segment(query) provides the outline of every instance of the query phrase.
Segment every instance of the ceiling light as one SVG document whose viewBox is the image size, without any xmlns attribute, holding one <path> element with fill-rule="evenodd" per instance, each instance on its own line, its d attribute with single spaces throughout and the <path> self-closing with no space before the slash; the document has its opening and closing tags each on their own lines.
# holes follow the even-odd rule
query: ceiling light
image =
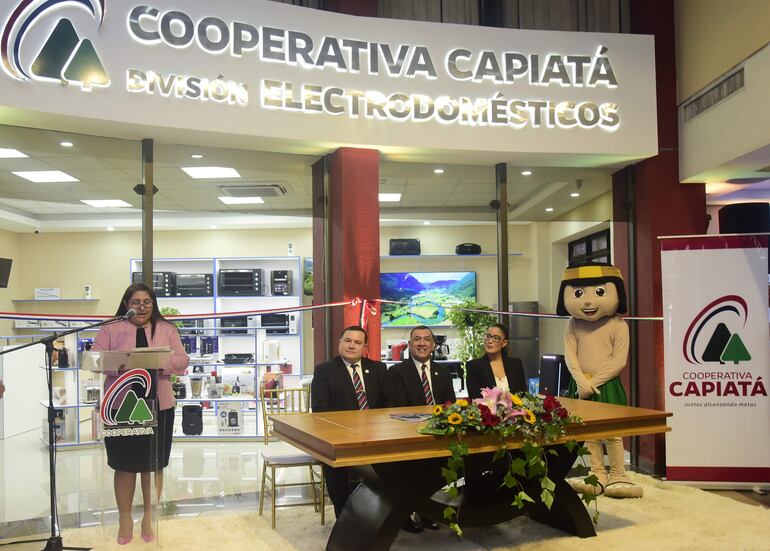
<svg viewBox="0 0 770 551">
<path fill-rule="evenodd" d="M 528 176 L 532 175 L 532 171 L 530 170 L 523 170 L 522 172 L 521 170 L 521 175 L 524 176 Z"/>
<path fill-rule="evenodd" d="M 108 232 L 110 232 L 114 231 L 114 227 L 110 227 L 112 226 L 106 228 Z"/>
<path fill-rule="evenodd" d="M 379 202 L 399 202 L 401 199 L 402 193 L 379 193 Z"/>
<path fill-rule="evenodd" d="M 221 196 L 217 198 L 223 203 L 228 205 L 249 204 L 263 204 L 264 200 L 260 197 L 239 197 Z"/>
<path fill-rule="evenodd" d="M 554 208 L 550 207 L 545 208 L 545 211 L 548 212 L 553 212 L 554 210 Z"/>
<path fill-rule="evenodd" d="M 191 158 L 196 159 L 200 159 L 204 158 L 204 155 L 200 153 L 193 153 L 195 154 L 191 154 Z"/>
<path fill-rule="evenodd" d="M 131 204 L 122 200 L 115 200 L 110 199 L 106 200 L 81 200 L 81 202 L 90 206 L 97 208 L 116 208 L 131 207 Z"/>
<path fill-rule="evenodd" d="M 235 178 L 240 178 L 240 174 L 233 168 L 225 167 L 215 167 L 211 166 L 209 167 L 181 167 L 181 169 L 192 178 L 197 179 Z"/>
<path fill-rule="evenodd" d="M 424 220 L 423 225 L 429 225 L 432 223 L 429 221 L 425 221 Z"/>
<path fill-rule="evenodd" d="M 435 168 L 433 172 L 436 174 L 442 174 L 444 173 L 444 169 L 440 168 Z"/>
<path fill-rule="evenodd" d="M 73 142 L 67 141 L 62 141 L 61 143 L 60 141 L 60 146 L 67 148 L 70 148 L 74 146 Z"/>
<path fill-rule="evenodd" d="M 570 197 L 571 197 L 575 198 L 580 197 L 580 193 L 576 192 L 572 192 L 571 194 L 570 192 Z"/>
<path fill-rule="evenodd" d="M 50 171 L 21 171 L 11 172 L 15 175 L 35 183 L 69 182 L 78 182 L 78 179 L 64 172 L 57 170 Z"/>
<path fill-rule="evenodd" d="M 26 158 L 29 156 L 18 150 L 12 149 L 0 148 L 0 159 L 15 158 Z"/>
<path fill-rule="evenodd" d="M 218 226 L 216 225 L 210 225 L 210 229 L 217 229 Z"/>
</svg>

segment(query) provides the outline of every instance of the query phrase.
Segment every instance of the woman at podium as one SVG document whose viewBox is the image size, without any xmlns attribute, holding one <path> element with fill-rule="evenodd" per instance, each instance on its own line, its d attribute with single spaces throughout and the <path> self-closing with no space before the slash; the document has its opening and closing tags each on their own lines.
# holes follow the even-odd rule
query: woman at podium
<svg viewBox="0 0 770 551">
<path fill-rule="evenodd" d="M 466 365 L 466 380 L 469 399 L 481 398 L 481 389 L 497 387 L 505 389 L 513 393 L 526 391 L 525 373 L 520 358 L 507 357 L 506 350 L 509 340 L 507 327 L 502 324 L 495 324 L 487 328 L 484 340 L 484 347 L 485 353 L 482 357 L 471 360 Z"/>
<path fill-rule="evenodd" d="M 142 539 L 148 542 L 153 541 L 151 480 L 149 475 L 154 472 L 158 498 L 161 493 L 163 481 L 163 469 L 168 465 L 173 431 L 175 402 L 170 381 L 170 374 L 183 375 L 190 361 L 183 347 L 177 327 L 162 317 L 154 291 L 143 283 L 134 283 L 126 289 L 115 316 L 127 316 L 126 320 L 103 326 L 94 339 L 92 351 L 131 351 L 138 348 L 169 348 L 172 352 L 169 365 L 164 369 L 149 369 L 141 373 L 140 382 L 128 387 L 128 380 L 121 381 L 117 374 L 107 374 L 105 382 L 105 395 L 116 384 L 113 408 L 121 410 L 114 414 L 118 424 L 137 397 L 151 403 L 156 401 L 157 423 L 153 434 L 133 434 L 104 437 L 109 467 L 114 468 L 114 489 L 119 515 L 118 543 L 122 545 L 131 541 L 133 531 L 132 506 L 136 483 L 136 473 L 140 474 L 144 511 L 141 530 Z M 133 426 L 138 409 L 134 406 L 123 426 Z"/>
</svg>

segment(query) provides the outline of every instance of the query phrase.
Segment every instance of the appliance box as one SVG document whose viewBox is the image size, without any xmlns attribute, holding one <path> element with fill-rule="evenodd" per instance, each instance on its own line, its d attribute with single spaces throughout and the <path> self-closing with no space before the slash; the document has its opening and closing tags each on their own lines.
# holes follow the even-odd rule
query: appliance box
<svg viewBox="0 0 770 551">
<path fill-rule="evenodd" d="M 256 269 L 220 269 L 218 275 L 218 294 L 222 296 L 263 296 L 264 271 L 258 268 Z"/>
<path fill-rule="evenodd" d="M 176 283 L 176 296 L 185 297 L 204 297 L 213 296 L 212 274 L 177 274 Z"/>
<path fill-rule="evenodd" d="M 218 403 L 217 422 L 217 431 L 218 435 L 239 435 L 244 433 L 244 418 L 242 408 L 242 403 L 238 401 L 223 401 Z"/>
<path fill-rule="evenodd" d="M 153 289 L 156 295 L 160 297 L 170 297 L 176 295 L 176 272 L 153 272 Z M 143 282 L 143 276 L 142 272 L 132 272 L 132 283 Z"/>
<path fill-rule="evenodd" d="M 272 270 L 270 274 L 271 278 L 271 294 L 275 296 L 288 296 L 292 294 L 292 272 L 289 270 Z"/>
</svg>

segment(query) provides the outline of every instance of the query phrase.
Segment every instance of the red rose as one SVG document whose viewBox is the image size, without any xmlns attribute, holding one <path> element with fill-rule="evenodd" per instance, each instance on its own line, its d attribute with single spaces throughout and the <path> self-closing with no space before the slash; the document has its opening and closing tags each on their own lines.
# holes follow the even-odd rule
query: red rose
<svg viewBox="0 0 770 551">
<path fill-rule="evenodd" d="M 494 427 L 499 424 L 500 420 L 498 416 L 492 414 L 490 410 L 487 406 L 483 404 L 479 404 L 478 406 L 481 416 L 482 426 Z"/>
<path fill-rule="evenodd" d="M 557 408 L 556 414 L 562 419 L 568 416 L 568 411 L 564 408 L 559 408 L 558 410 Z"/>
<path fill-rule="evenodd" d="M 557 408 L 561 405 L 555 397 L 551 395 L 547 395 L 544 400 L 543 405 L 546 412 L 549 412 L 556 408 Z"/>
<path fill-rule="evenodd" d="M 552 422 L 553 419 L 552 418 L 551 413 L 547 412 L 542 415 L 543 422 L 544 420 L 547 424 L 548 423 Z"/>
</svg>

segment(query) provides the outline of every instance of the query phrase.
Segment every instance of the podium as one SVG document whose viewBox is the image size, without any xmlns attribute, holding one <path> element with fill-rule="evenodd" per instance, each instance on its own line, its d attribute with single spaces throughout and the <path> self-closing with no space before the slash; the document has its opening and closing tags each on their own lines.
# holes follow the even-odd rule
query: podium
<svg viewBox="0 0 770 551">
<path fill-rule="evenodd" d="M 96 487 L 100 524 L 105 530 L 112 531 L 116 537 L 122 520 L 125 533 L 129 513 L 137 525 L 132 527 L 134 540 L 150 532 L 157 538 L 159 533 L 159 502 L 162 480 L 150 473 L 162 469 L 161 461 L 172 429 L 167 430 L 167 415 L 159 411 L 158 388 L 158 372 L 170 365 L 172 350 L 166 349 L 141 348 L 130 351 L 85 351 L 79 366 L 81 370 L 98 374 L 100 390 L 98 400 L 92 413 L 92 429 L 95 440 L 103 442 L 101 460 L 94 466 L 97 473 Z M 173 427 L 173 416 L 169 421 Z"/>
</svg>

